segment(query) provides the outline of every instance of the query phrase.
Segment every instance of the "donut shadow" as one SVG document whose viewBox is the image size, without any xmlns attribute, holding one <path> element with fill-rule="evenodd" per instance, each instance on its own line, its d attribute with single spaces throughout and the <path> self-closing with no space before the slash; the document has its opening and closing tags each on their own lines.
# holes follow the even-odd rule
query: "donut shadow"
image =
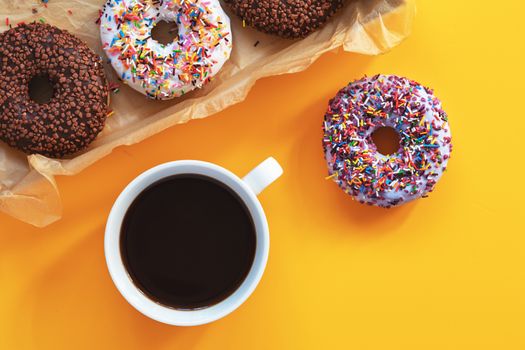
<svg viewBox="0 0 525 350">
<path fill-rule="evenodd" d="M 295 142 L 292 158 L 293 166 L 289 169 L 290 177 L 296 180 L 289 184 L 293 190 L 294 196 L 298 197 L 304 211 L 308 213 L 307 220 L 319 227 L 326 226 L 326 231 L 339 232 L 344 235 L 348 235 L 368 237 L 372 234 L 387 234 L 394 231 L 407 220 L 416 203 L 409 203 L 399 207 L 387 209 L 361 204 L 342 191 L 333 180 L 327 179 L 328 171 L 323 152 L 322 141 L 322 122 L 328 101 L 324 99 L 306 108 L 301 116 L 302 133 Z"/>
<path fill-rule="evenodd" d="M 207 327 L 195 327 L 187 328 L 170 326 L 152 320 L 141 314 L 125 301 L 113 284 L 106 267 L 103 246 L 103 228 L 99 227 L 88 232 L 72 247 L 66 248 L 56 260 L 48 266 L 41 269 L 41 274 L 35 277 L 24 293 L 20 303 L 17 307 L 19 316 L 12 320 L 13 331 L 17 333 L 18 339 L 24 339 L 23 335 L 31 334 L 31 339 L 25 339 L 32 346 L 38 348 L 57 348 L 57 338 L 62 345 L 68 343 L 77 349 L 91 349 L 95 343 L 102 344 L 110 344 L 115 339 L 119 339 L 122 348 L 133 349 L 162 348 L 169 344 L 176 344 L 184 348 L 194 348 L 201 335 L 206 331 Z M 31 323 L 27 319 L 27 315 L 31 315 Z"/>
</svg>

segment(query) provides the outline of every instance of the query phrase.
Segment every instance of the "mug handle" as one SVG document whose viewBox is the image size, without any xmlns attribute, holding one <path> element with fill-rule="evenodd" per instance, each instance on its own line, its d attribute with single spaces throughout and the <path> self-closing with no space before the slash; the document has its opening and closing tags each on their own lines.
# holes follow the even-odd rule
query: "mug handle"
<svg viewBox="0 0 525 350">
<path fill-rule="evenodd" d="M 257 196 L 268 186 L 276 180 L 283 174 L 283 170 L 279 163 L 271 156 L 261 163 L 246 175 L 243 180 Z"/>
</svg>

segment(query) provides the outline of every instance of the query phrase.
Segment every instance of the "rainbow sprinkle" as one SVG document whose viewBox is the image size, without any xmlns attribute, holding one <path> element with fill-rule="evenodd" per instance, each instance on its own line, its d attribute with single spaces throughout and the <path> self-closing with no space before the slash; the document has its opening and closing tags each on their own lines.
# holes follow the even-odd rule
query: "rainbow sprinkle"
<svg viewBox="0 0 525 350">
<path fill-rule="evenodd" d="M 152 0 L 148 1 L 128 0 L 111 0 L 104 6 L 100 20 L 103 37 L 103 46 L 112 64 L 119 73 L 121 79 L 133 87 L 145 91 L 146 95 L 153 99 L 168 99 L 182 95 L 209 82 L 218 69 L 217 53 L 224 55 L 224 61 L 228 58 L 231 48 L 231 35 L 229 31 L 229 23 L 224 23 L 218 15 L 214 14 L 210 6 L 211 1 L 195 0 Z M 162 45 L 151 38 L 152 29 L 161 20 L 173 21 L 179 26 L 178 39 L 167 45 Z"/>
<path fill-rule="evenodd" d="M 335 98 L 331 100 L 325 116 L 323 145 L 327 162 L 329 166 L 329 176 L 347 193 L 360 202 L 389 208 L 426 195 L 433 190 L 437 182 L 445 170 L 452 148 L 450 132 L 446 113 L 441 108 L 441 102 L 433 95 L 433 91 L 411 80 L 394 76 L 377 75 L 371 78 L 366 77 L 350 84 L 339 92 Z M 371 138 L 372 133 L 378 128 L 383 126 L 395 128 L 400 137 L 400 150 L 392 155 L 383 155 L 378 152 Z"/>
</svg>

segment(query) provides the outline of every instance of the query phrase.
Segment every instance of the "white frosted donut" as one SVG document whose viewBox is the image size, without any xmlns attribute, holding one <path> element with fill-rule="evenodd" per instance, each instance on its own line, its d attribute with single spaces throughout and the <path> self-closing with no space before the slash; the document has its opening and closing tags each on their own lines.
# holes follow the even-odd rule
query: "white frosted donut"
<svg viewBox="0 0 525 350">
<path fill-rule="evenodd" d="M 433 190 L 446 168 L 452 149 L 450 129 L 447 116 L 440 101 L 431 90 L 412 80 L 391 75 L 378 75 L 357 80 L 341 90 L 330 102 L 324 121 L 324 132 L 323 145 L 330 176 L 343 190 L 359 202 L 389 208 L 423 197 Z M 397 152 L 388 156 L 379 153 L 371 137 L 372 133 L 380 127 L 391 127 L 400 135 L 400 144 Z"/>
<path fill-rule="evenodd" d="M 169 99 L 180 96 L 204 85 L 219 71 L 230 56 L 232 44 L 232 37 L 229 19 L 222 9 L 218 0 L 109 0 L 103 8 L 100 20 L 102 45 L 112 65 L 122 80 L 136 90 L 154 99 Z M 151 37 L 152 30 L 159 21 L 173 22 L 178 24 L 178 39 L 167 45 L 162 45 Z"/>
</svg>

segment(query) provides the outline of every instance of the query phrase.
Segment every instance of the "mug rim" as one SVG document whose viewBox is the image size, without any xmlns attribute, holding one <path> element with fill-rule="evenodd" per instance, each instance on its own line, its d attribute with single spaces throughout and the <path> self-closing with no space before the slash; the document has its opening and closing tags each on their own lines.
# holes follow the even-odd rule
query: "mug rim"
<svg viewBox="0 0 525 350">
<path fill-rule="evenodd" d="M 193 160 L 179 160 L 158 165 L 144 172 L 129 183 L 119 195 L 112 208 L 108 217 L 105 230 L 104 246 L 106 263 L 110 276 L 120 293 L 133 307 L 146 316 L 162 323 L 179 326 L 187 326 L 200 325 L 215 321 L 231 313 L 243 304 L 253 292 L 261 279 L 267 263 L 269 248 L 269 231 L 266 216 L 260 202 L 255 194 L 243 180 L 229 170 L 215 164 L 203 161 Z M 247 275 L 235 291 L 222 301 L 207 307 L 197 309 L 183 310 L 176 309 L 156 302 L 145 295 L 133 282 L 123 262 L 120 250 L 120 239 L 122 222 L 129 207 L 139 194 L 152 184 L 164 178 L 179 174 L 197 174 L 211 177 L 227 186 L 237 194 L 248 208 L 255 226 L 256 240 L 256 250 L 252 265 Z"/>
</svg>

